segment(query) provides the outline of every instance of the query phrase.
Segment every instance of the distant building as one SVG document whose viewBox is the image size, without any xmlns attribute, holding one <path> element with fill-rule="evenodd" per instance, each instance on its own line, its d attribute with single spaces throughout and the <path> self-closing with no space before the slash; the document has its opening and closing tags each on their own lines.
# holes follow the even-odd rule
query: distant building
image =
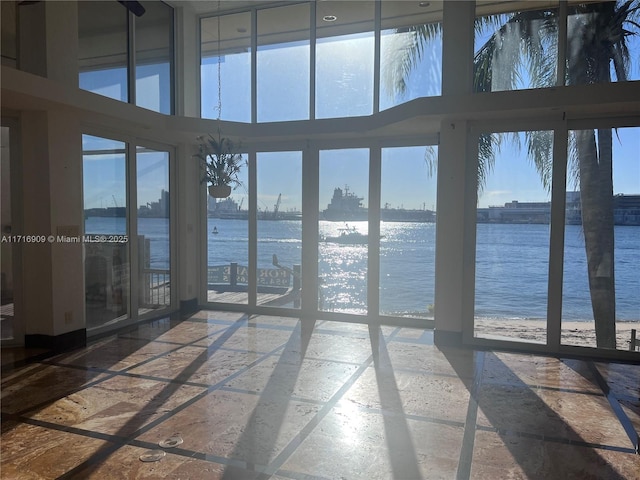
<svg viewBox="0 0 640 480">
<path fill-rule="evenodd" d="M 138 217 L 145 217 L 168 218 L 170 210 L 170 199 L 169 192 L 163 189 L 161 192 L 161 196 L 159 200 L 155 202 L 149 202 L 145 205 L 141 205 L 138 209 Z"/>
<path fill-rule="evenodd" d="M 538 224 L 546 224 L 550 223 L 551 202 L 520 202 L 515 200 L 507 203 L 502 206 L 490 206 L 487 208 L 478 208 L 477 213 L 477 223 L 515 223 Z"/>
<path fill-rule="evenodd" d="M 504 206 L 492 206 L 477 209 L 477 223 L 513 223 L 546 224 L 550 223 L 551 202 L 521 202 L 515 201 L 505 203 Z M 613 197 L 614 225 L 640 225 L 640 195 L 632 195 L 618 194 Z M 581 214 L 580 191 L 566 192 L 565 219 L 565 224 L 576 225 L 581 224 Z"/>
</svg>

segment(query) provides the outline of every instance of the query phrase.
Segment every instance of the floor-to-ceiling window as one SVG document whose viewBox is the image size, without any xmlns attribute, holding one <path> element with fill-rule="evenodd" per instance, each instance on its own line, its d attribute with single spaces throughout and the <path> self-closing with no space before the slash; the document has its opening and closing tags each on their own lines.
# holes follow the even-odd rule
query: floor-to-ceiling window
<svg viewBox="0 0 640 480">
<path fill-rule="evenodd" d="M 206 273 L 207 283 L 207 301 L 237 304 L 248 304 L 249 268 L 249 189 L 247 157 L 246 153 L 243 157 L 244 164 L 239 173 L 238 178 L 240 184 L 235 186 L 228 198 L 213 198 L 207 191 L 207 218 L 206 227 L 207 249 Z"/>
<path fill-rule="evenodd" d="M 411 147 L 382 148 L 380 224 L 380 282 L 379 289 L 380 315 L 434 319 L 435 263 L 436 180 L 435 163 L 437 156 L 437 147 Z"/>
<path fill-rule="evenodd" d="M 277 306 L 300 309 L 302 253 L 301 255 L 302 233 L 301 213 L 302 199 L 302 151 L 292 152 L 258 152 L 257 157 L 257 201 L 258 205 L 257 228 L 257 279 L 258 305 Z"/>
<path fill-rule="evenodd" d="M 78 2 L 79 62 L 79 86 L 83 89 L 124 102 L 129 102 L 128 81 L 128 34 L 127 11 L 115 2 Z M 94 28 L 101 23 L 108 25 L 108 31 L 104 32 L 104 40 L 95 37 L 101 30 Z"/>
<path fill-rule="evenodd" d="M 134 103 L 139 106 L 165 114 L 173 114 L 173 8 L 162 2 L 144 2 L 142 15 L 131 13 L 125 2 L 84 1 L 78 3 L 78 46 L 79 84 L 80 88 L 121 101 Z"/>
<path fill-rule="evenodd" d="M 2 66 L 7 65 L 15 68 L 17 65 L 17 6 L 17 2 L 0 2 L 0 8 L 1 10 L 0 19 L 2 31 L 2 41 L 0 45 L 1 58 Z"/>
<path fill-rule="evenodd" d="M 436 148 L 415 147 L 415 135 L 435 134 L 452 111 L 464 118 L 471 111 L 470 126 L 483 132 L 479 138 L 478 201 L 459 231 L 470 251 L 460 252 L 465 272 L 473 264 L 473 284 L 463 292 L 465 308 L 471 311 L 472 338 L 486 344 L 495 340 L 517 341 L 535 349 L 560 347 L 548 323 L 558 325 L 566 307 L 557 301 L 570 295 L 562 286 L 557 252 L 565 246 L 565 240 L 552 232 L 552 217 L 572 201 L 571 191 L 557 193 L 563 177 L 556 167 L 563 159 L 556 141 L 567 115 L 550 107 L 540 112 L 530 99 L 552 97 L 556 89 L 593 83 L 578 75 L 575 45 L 588 22 L 604 18 L 605 3 L 595 1 L 587 7 L 550 1 L 542 5 L 517 4 L 523 9 L 515 12 L 513 2 L 476 2 L 476 21 L 468 33 L 469 71 L 475 82 L 459 104 L 457 97 L 433 98 L 442 95 L 442 44 L 446 38 L 440 2 L 421 2 L 418 6 L 386 1 L 302 3 L 265 9 L 254 5 L 245 12 L 202 19 L 203 117 L 217 118 L 216 103 L 221 93 L 222 119 L 268 124 L 237 127 L 238 136 L 256 132 L 257 181 L 246 200 L 234 197 L 236 211 L 245 204 L 248 271 L 296 265 L 262 241 L 271 237 L 260 217 L 283 206 L 287 195 L 266 185 L 266 165 L 283 150 L 299 149 L 303 166 L 318 157 L 318 180 L 313 189 L 304 177 L 301 205 L 309 194 L 318 200 L 317 212 L 305 211 L 314 225 L 299 237 L 317 236 L 316 254 L 300 258 L 303 279 L 305 262 L 317 263 L 317 314 L 331 318 L 346 314 L 432 319 L 437 309 L 434 296 L 435 220 L 446 221 L 435 213 L 435 170 Z M 632 67 L 627 74 L 613 65 L 605 82 L 636 78 Z M 240 299 L 251 308 L 266 305 L 257 279 L 258 295 L 255 305 L 250 294 Z M 500 120 L 500 129 L 487 130 L 487 122 Z M 257 223 L 257 237 L 252 237 L 252 215 Z M 460 213 L 458 206 L 447 205 L 444 210 Z M 293 23 L 284 21 L 298 11 Z M 284 57 L 298 60 L 283 65 Z"/>
<path fill-rule="evenodd" d="M 243 122 L 251 122 L 251 107 L 252 103 L 251 86 L 251 49 L 252 41 L 251 12 L 240 13 L 202 19 L 200 24 L 201 42 L 200 48 L 201 62 L 201 118 L 215 118 Z"/>
<path fill-rule="evenodd" d="M 259 5 L 240 12 L 225 13 L 200 19 L 200 71 L 201 117 L 246 122 L 268 122 L 365 116 L 420 97 L 439 96 L 442 90 L 442 2 L 406 2 L 386 1 L 368 1 L 339 1 L 305 2 L 266 8 Z"/>
<path fill-rule="evenodd" d="M 310 4 L 303 3 L 257 11 L 257 63 L 256 67 L 257 77 L 257 122 L 303 120 L 310 118 L 310 47 L 309 34 Z"/>
<path fill-rule="evenodd" d="M 83 149 L 84 232 L 85 236 L 85 287 L 86 321 L 88 331 L 127 320 L 130 316 L 130 261 L 128 212 L 129 208 L 126 142 L 88 135 L 82 135 Z"/>
<path fill-rule="evenodd" d="M 368 263 L 368 192 L 369 150 L 363 148 L 353 149 L 323 150 L 319 152 L 320 169 L 319 178 L 319 198 L 320 208 L 318 256 L 319 283 L 318 294 L 319 310 L 326 311 L 359 314 L 366 314 L 368 310 L 367 293 Z"/>
<path fill-rule="evenodd" d="M 373 114 L 374 58 L 374 2 L 366 0 L 355 2 L 328 1 L 317 3 L 316 20 L 316 95 L 315 104 L 316 118 L 350 117 Z"/>
<path fill-rule="evenodd" d="M 104 137 L 85 134 L 82 138 L 83 152 L 84 233 L 85 295 L 86 324 L 89 334 L 122 325 L 155 311 L 168 310 L 172 305 L 172 274 L 171 177 L 170 151 L 157 148 L 150 148 Z"/>
<path fill-rule="evenodd" d="M 22 293 L 20 264 L 22 247 L 16 235 L 21 233 L 19 210 L 16 205 L 16 194 L 11 185 L 19 185 L 19 163 L 17 147 L 18 122 L 13 119 L 3 119 L 0 131 L 1 146 L 0 161 L 0 215 L 2 240 L 0 244 L 0 338 L 2 345 L 21 345 L 24 341 L 24 326 L 20 309 L 20 302 Z"/>
<path fill-rule="evenodd" d="M 478 150 L 478 202 L 476 223 L 475 304 L 474 335 L 481 338 L 506 339 L 546 344 L 546 328 L 551 204 L 550 199 L 553 131 L 528 131 L 508 133 L 488 133 L 480 135 Z"/>
<path fill-rule="evenodd" d="M 171 239 L 170 216 L 171 210 L 169 173 L 170 167 L 169 152 L 137 146 L 136 153 L 137 239 L 138 314 L 142 315 L 152 310 L 162 309 L 171 306 Z"/>
<path fill-rule="evenodd" d="M 474 89 L 478 92 L 513 90 L 550 87 L 555 85 L 557 81 L 558 44 L 558 33 L 559 29 L 558 10 L 551 8 L 540 9 L 536 2 L 530 2 L 527 9 L 520 11 L 513 11 L 506 1 L 504 4 L 492 5 L 477 4 L 477 16 L 475 28 L 474 55 Z"/>
<path fill-rule="evenodd" d="M 441 7 L 435 2 L 403 2 L 383 1 L 381 6 L 380 81 L 379 107 L 380 111 L 417 98 L 442 95 L 442 40 Z"/>
<path fill-rule="evenodd" d="M 563 345 L 629 350 L 633 328 L 640 333 L 640 272 L 638 268 L 640 259 L 640 127 L 612 129 L 608 128 L 572 130 L 569 135 L 569 152 L 563 273 L 562 319 L 561 341 Z"/>
<path fill-rule="evenodd" d="M 173 9 L 162 2 L 144 2 L 145 12 L 141 17 L 135 17 L 135 85 L 136 105 L 158 112 L 166 114 L 172 114 L 173 98 L 173 40 L 174 36 L 173 27 Z"/>
</svg>

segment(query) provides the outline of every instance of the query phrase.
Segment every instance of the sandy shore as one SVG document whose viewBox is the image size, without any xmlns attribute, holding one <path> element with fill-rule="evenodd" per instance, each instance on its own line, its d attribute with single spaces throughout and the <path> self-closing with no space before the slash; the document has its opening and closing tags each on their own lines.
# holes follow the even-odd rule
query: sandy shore
<svg viewBox="0 0 640 480">
<path fill-rule="evenodd" d="M 546 343 L 546 322 L 539 320 L 499 320 L 475 319 L 476 336 L 490 338 L 503 339 L 518 339 L 535 343 Z M 593 322 L 563 321 L 561 327 L 561 343 L 567 345 L 573 345 L 591 347 L 596 347 L 595 327 Z M 617 349 L 629 350 L 632 329 L 636 330 L 638 339 L 640 336 L 640 321 L 638 322 L 618 322 L 616 325 Z"/>
</svg>

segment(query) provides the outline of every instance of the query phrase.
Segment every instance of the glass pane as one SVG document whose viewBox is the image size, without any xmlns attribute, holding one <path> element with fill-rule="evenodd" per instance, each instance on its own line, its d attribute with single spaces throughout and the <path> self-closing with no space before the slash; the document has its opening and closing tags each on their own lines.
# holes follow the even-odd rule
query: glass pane
<svg viewBox="0 0 640 480">
<path fill-rule="evenodd" d="M 309 4 L 299 4 L 297 5 L 267 9 L 258 11 L 257 91 L 257 122 L 300 120 L 309 118 L 310 72 L 309 23 Z"/>
<path fill-rule="evenodd" d="M 481 137 L 479 162 L 480 166 L 476 235 L 475 312 L 474 335 L 481 338 L 507 339 L 546 344 L 546 328 L 550 230 L 550 187 L 545 181 L 550 182 L 553 136 L 552 131 L 532 131 Z M 528 158 L 528 150 L 537 153 L 537 158 Z"/>
<path fill-rule="evenodd" d="M 563 288 L 562 344 L 630 350 L 631 330 L 640 331 L 640 246 L 640 163 L 637 158 L 640 148 L 640 127 L 628 128 L 570 131 L 569 189 L 567 193 Z M 602 167 L 612 165 L 611 169 Z"/>
<path fill-rule="evenodd" d="M 242 122 L 251 122 L 251 12 L 242 13 L 201 19 L 201 118 L 218 118 Z M 222 108 L 219 108 L 219 95 Z"/>
<path fill-rule="evenodd" d="M 640 15 L 637 2 L 609 1 L 605 2 L 587 2 L 569 7 L 569 13 L 567 21 L 568 31 L 567 54 L 568 71 L 566 81 L 567 85 L 615 82 L 640 79 Z"/>
<path fill-rule="evenodd" d="M 138 232 L 137 238 L 138 246 L 138 278 L 139 284 L 138 305 L 138 314 L 143 315 L 151 310 L 169 307 L 171 302 L 170 266 L 170 203 L 169 180 L 169 153 L 137 147 L 136 160 L 137 164 Z"/>
<path fill-rule="evenodd" d="M 128 59 L 127 50 L 127 10 L 116 2 L 87 1 L 78 3 L 79 53 L 79 87 L 86 90 L 124 102 L 128 102 L 127 63 Z"/>
<path fill-rule="evenodd" d="M 242 184 L 234 188 L 230 196 L 226 198 L 217 198 L 207 195 L 207 210 L 208 280 L 208 302 L 216 302 L 248 304 L 248 171 L 246 167 L 247 155 L 242 155 L 246 166 L 240 170 L 238 177 Z"/>
<path fill-rule="evenodd" d="M 319 289 L 319 310 L 359 314 L 367 314 L 368 210 L 367 206 L 369 153 L 368 149 L 320 150 L 319 204 L 328 206 L 320 212 L 319 230 L 320 238 L 318 257 Z"/>
<path fill-rule="evenodd" d="M 1 282 L 0 286 L 1 302 L 0 336 L 2 341 L 11 343 L 16 339 L 14 309 L 14 288 L 13 241 L 4 241 L 14 233 L 12 229 L 11 175 L 10 160 L 10 127 L 1 126 L 1 132 L 0 179 L 0 205 L 2 232 L 2 241 L 0 245 L 0 262 Z"/>
<path fill-rule="evenodd" d="M 302 189 L 302 152 L 270 152 L 258 154 L 257 160 L 258 190 L 258 222 L 257 226 L 258 248 L 258 270 L 257 274 L 258 304 L 263 305 L 293 308 L 300 308 L 302 230 L 301 223 Z"/>
<path fill-rule="evenodd" d="M 9 1 L 2 1 L 0 4 L 0 10 L 1 33 L 0 45 L 2 65 L 7 65 L 16 68 L 17 56 L 17 2 Z"/>
<path fill-rule="evenodd" d="M 165 114 L 172 114 L 172 86 L 171 77 L 173 33 L 173 8 L 161 2 L 148 2 L 144 4 L 146 11 L 143 16 L 135 18 L 136 76 L 136 105 Z"/>
<path fill-rule="evenodd" d="M 511 11 L 480 16 L 476 20 L 474 58 L 474 87 L 476 91 L 497 91 L 551 87 L 556 84 L 557 74 L 557 61 L 558 29 L 557 10 L 533 10 Z M 481 15 L 482 9 L 478 8 L 477 13 Z M 509 8 L 506 1 L 504 7 Z"/>
<path fill-rule="evenodd" d="M 425 160 L 425 148 L 432 162 L 437 158 L 437 147 L 404 147 L 382 149 L 381 215 L 380 274 L 380 311 L 381 315 L 401 316 L 433 319 L 433 311 L 435 279 L 435 230 L 436 176 Z"/>
<path fill-rule="evenodd" d="M 317 13 L 316 76 L 316 97 L 315 102 L 316 118 L 327 118 L 369 115 L 373 113 L 374 53 L 374 37 L 373 30 L 374 4 L 370 1 L 327 1 L 316 3 Z"/>
<path fill-rule="evenodd" d="M 426 7 L 420 6 L 418 2 L 404 2 L 384 1 L 382 5 L 380 100 L 380 111 L 416 98 L 441 95 L 442 79 L 442 45 L 441 4 L 434 2 Z"/>
<path fill-rule="evenodd" d="M 85 281 L 86 315 L 88 330 L 114 323 L 127 319 L 129 310 L 129 260 L 127 214 L 127 172 L 125 144 L 121 142 L 109 141 L 83 134 L 83 157 L 84 233 L 90 237 L 85 238 Z M 106 142 L 117 148 L 109 152 L 102 148 Z"/>
</svg>

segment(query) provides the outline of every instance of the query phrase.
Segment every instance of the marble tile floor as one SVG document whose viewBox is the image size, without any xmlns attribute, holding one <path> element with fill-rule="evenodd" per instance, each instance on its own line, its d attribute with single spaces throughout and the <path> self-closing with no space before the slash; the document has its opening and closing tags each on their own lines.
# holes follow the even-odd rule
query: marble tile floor
<svg viewBox="0 0 640 480">
<path fill-rule="evenodd" d="M 83 348 L 3 372 L 1 390 L 2 430 L 0 442 L 0 477 L 4 479 L 292 479 L 296 480 L 349 479 L 640 479 L 640 456 L 636 453 L 640 428 L 640 366 L 510 353 L 434 346 L 432 331 L 249 315 L 203 310 L 184 320 L 161 319 L 120 335 L 102 339 Z M 160 451 L 158 462 L 143 462 L 150 452 Z M 170 438 L 175 446 L 161 447 L 158 443 Z"/>
</svg>

